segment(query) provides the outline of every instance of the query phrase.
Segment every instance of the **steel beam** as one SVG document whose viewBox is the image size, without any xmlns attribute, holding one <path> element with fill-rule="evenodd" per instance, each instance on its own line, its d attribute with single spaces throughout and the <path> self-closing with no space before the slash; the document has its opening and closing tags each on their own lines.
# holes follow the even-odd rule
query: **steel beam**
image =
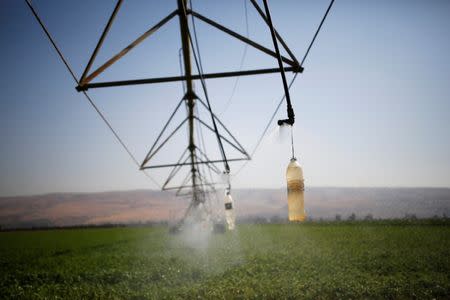
<svg viewBox="0 0 450 300">
<path fill-rule="evenodd" d="M 149 153 L 145 160 L 141 165 L 140 169 L 142 170 L 144 168 L 142 168 L 153 156 L 157 154 L 162 147 L 166 144 L 181 127 L 188 121 L 188 117 L 186 117 L 168 136 L 154 151 Z"/>
<path fill-rule="evenodd" d="M 186 185 L 179 186 L 175 187 L 167 187 L 162 190 L 168 191 L 166 190 L 179 190 L 187 188 L 201 187 L 205 186 L 214 187 L 214 184 L 219 184 L 217 183 L 203 183 L 201 184 L 197 184 L 196 186 Z"/>
<path fill-rule="evenodd" d="M 248 158 L 249 158 L 249 156 L 243 148 L 242 149 L 238 146 L 234 144 L 228 139 L 222 135 L 220 134 L 219 133 L 219 138 L 224 140 L 225 141 L 231 146 L 244 155 Z M 201 124 L 211 131 L 214 132 L 214 128 L 213 128 L 207 124 L 207 123 L 200 119 L 196 117 L 195 117 L 199 122 Z"/>
<path fill-rule="evenodd" d="M 170 14 L 163 19 L 158 23 L 148 30 L 134 41 L 105 63 L 97 69 L 84 79 L 81 85 L 85 84 L 91 81 L 106 69 L 122 57 L 139 44 L 145 39 L 155 32 L 172 18 L 177 15 L 178 11 L 176 10 Z"/>
<path fill-rule="evenodd" d="M 109 19 L 101 36 L 93 52 L 79 81 L 80 82 L 82 83 L 90 70 L 91 67 L 98 53 L 99 49 L 100 49 L 107 34 L 108 33 L 110 28 L 121 5 L 123 1 L 124 0 L 118 0 L 116 5 Z"/>
<path fill-rule="evenodd" d="M 246 157 L 250 159 L 250 155 L 247 153 L 245 149 L 233 135 L 218 117 L 213 113 L 212 114 L 215 119 L 222 127 L 234 141 L 237 145 L 237 146 L 241 148 L 242 152 Z M 207 106 L 202 99 L 199 98 L 200 103 L 206 108 L 207 108 Z"/>
<path fill-rule="evenodd" d="M 173 178 L 178 172 L 181 168 L 181 166 L 175 166 L 170 173 L 162 187 L 163 188 L 167 186 L 167 185 Z M 183 160 L 184 157 L 188 150 L 188 148 L 186 148 L 182 154 L 180 158 L 177 162 L 177 164 L 181 163 L 183 161 L 183 163 L 186 163 L 189 158 L 190 157 L 185 157 L 187 158 Z"/>
<path fill-rule="evenodd" d="M 277 54 L 269 49 L 243 36 L 212 20 L 196 12 L 192 11 L 189 12 L 193 15 L 193 16 L 214 27 L 240 40 L 269 55 L 275 58 L 277 58 Z M 294 67 L 298 65 L 299 64 L 283 56 L 282 57 L 282 61 Z"/>
<path fill-rule="evenodd" d="M 276 30 L 274 29 L 276 37 L 282 45 L 293 61 L 298 65 L 300 65 L 298 61 L 295 56 L 289 48 L 285 42 Z M 270 26 L 267 17 L 257 3 L 256 0 L 250 0 L 253 5 L 259 14 L 263 19 L 270 28 Z"/>
<path fill-rule="evenodd" d="M 163 168 L 167 167 L 184 166 L 190 166 L 191 164 L 189 161 L 188 163 L 174 164 L 165 164 L 150 166 L 145 166 L 140 168 L 141 170 L 148 169 Z M 207 164 L 218 163 L 222 163 L 225 161 L 223 160 L 213 160 L 209 161 L 197 161 L 196 164 Z M 233 161 L 239 161 L 250 160 L 247 158 L 236 158 L 234 159 L 227 159 L 228 162 Z"/>
<path fill-rule="evenodd" d="M 133 85 L 151 84 L 171 82 L 184 81 L 188 80 L 186 76 L 175 76 L 171 77 L 162 77 L 143 79 L 128 80 L 116 81 L 105 82 L 89 83 L 80 85 L 75 88 L 79 91 L 85 91 L 92 88 L 98 88 L 113 87 Z M 203 79 L 210 79 L 231 77 L 244 76 L 278 73 L 282 71 L 278 68 L 268 68 L 264 69 L 256 69 L 252 70 L 236 71 L 215 73 L 211 73 L 202 75 Z M 303 73 L 303 68 L 299 66 L 295 67 L 287 67 L 283 69 L 287 72 Z M 200 75 L 191 75 L 190 78 L 192 80 L 199 80 L 201 79 Z"/>
<path fill-rule="evenodd" d="M 146 164 L 150 158 L 149 157 L 152 153 L 154 148 L 167 128 L 173 118 L 181 105 L 183 103 L 184 99 L 181 99 L 169 118 L 168 120 L 159 134 L 157 138 L 152 146 L 149 151 L 141 165 L 142 166 Z"/>
</svg>

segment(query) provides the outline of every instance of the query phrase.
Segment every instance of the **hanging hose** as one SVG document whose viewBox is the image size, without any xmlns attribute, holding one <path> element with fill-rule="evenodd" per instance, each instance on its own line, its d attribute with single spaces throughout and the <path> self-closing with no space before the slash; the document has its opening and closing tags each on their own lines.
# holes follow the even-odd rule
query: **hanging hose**
<svg viewBox="0 0 450 300">
<path fill-rule="evenodd" d="M 274 27 L 271 18 L 270 11 L 268 5 L 267 0 L 263 0 L 266 13 L 267 20 L 271 33 L 272 39 L 277 57 L 278 64 L 279 66 L 283 84 L 287 106 L 287 114 L 288 118 L 286 119 L 278 120 L 278 125 L 280 126 L 289 125 L 291 128 L 291 144 L 292 158 L 295 158 L 294 144 L 293 129 L 293 125 L 295 122 L 295 116 L 293 108 L 291 103 L 290 96 L 289 87 L 287 83 L 284 67 L 282 62 Z"/>
<path fill-rule="evenodd" d="M 284 91 L 285 92 L 287 107 L 287 113 L 288 119 L 278 120 L 278 125 L 282 125 L 287 124 L 292 126 L 295 122 L 295 116 L 293 108 L 291 103 L 289 90 L 284 68 L 280 53 L 276 36 L 271 17 L 270 12 L 268 5 L 267 0 L 263 0 L 266 13 L 267 20 L 270 30 L 275 50 L 277 57 L 278 64 L 279 66 L 282 79 Z"/>
<path fill-rule="evenodd" d="M 276 107 L 260 136 L 251 153 L 251 158 L 256 153 L 262 142 L 268 130 L 286 97 L 286 94 L 284 94 L 278 103 Z M 323 16 L 319 25 L 306 51 L 300 64 L 302 67 L 311 49 L 314 44 L 319 33 L 333 5 L 335 0 L 331 0 L 324 15 Z M 233 175 L 235 177 L 247 166 L 250 161 L 245 161 Z M 295 73 L 288 86 L 289 90 L 297 78 L 298 73 Z"/>
</svg>

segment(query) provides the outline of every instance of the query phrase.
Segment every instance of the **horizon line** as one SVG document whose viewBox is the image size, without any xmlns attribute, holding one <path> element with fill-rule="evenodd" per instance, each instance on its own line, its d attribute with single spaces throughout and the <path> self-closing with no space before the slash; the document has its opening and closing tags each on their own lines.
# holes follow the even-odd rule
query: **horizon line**
<svg viewBox="0 0 450 300">
<path fill-rule="evenodd" d="M 33 197 L 42 196 L 46 196 L 62 194 L 96 194 L 134 192 L 140 191 L 163 192 L 169 194 L 174 193 L 169 191 L 164 191 L 159 189 L 143 188 L 140 189 L 113 190 L 111 190 L 76 192 L 63 191 L 59 192 L 48 192 L 32 194 L 19 194 L 0 196 L 0 199 L 5 198 Z M 314 186 L 306 187 L 306 191 L 309 187 L 314 189 L 319 188 L 352 189 L 450 189 L 450 186 L 334 186 L 330 185 L 330 186 L 325 185 L 323 186 Z M 281 187 L 277 188 L 273 187 L 268 188 L 260 187 L 244 187 L 242 188 L 233 188 L 233 190 L 276 190 L 285 189 L 285 187 Z"/>
</svg>

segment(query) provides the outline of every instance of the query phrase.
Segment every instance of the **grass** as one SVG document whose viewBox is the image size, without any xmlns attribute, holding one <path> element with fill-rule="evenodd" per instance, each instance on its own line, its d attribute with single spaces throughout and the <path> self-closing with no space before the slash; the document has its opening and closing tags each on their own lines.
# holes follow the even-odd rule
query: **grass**
<svg viewBox="0 0 450 300">
<path fill-rule="evenodd" d="M 239 225 L 237 231 L 213 235 L 204 240 L 192 235 L 194 242 L 186 243 L 183 236 L 167 235 L 167 228 L 155 227 L 6 232 L 0 233 L 0 297 L 26 299 L 55 298 L 78 299 L 133 299 L 194 298 L 227 299 L 233 298 L 278 299 L 294 298 L 309 299 L 391 298 L 450 299 L 450 226 L 419 224 L 400 225 L 395 223 L 357 222 L 350 224 L 343 223 L 288 225 Z"/>
</svg>

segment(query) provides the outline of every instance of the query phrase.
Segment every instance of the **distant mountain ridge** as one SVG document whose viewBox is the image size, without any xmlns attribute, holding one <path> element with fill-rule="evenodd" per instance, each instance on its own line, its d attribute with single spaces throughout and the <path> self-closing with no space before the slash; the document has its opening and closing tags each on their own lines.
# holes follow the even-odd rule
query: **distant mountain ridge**
<svg viewBox="0 0 450 300">
<path fill-rule="evenodd" d="M 5 228 L 26 228 L 35 226 L 68 226 L 113 223 L 130 223 L 154 221 L 173 221 L 180 217 L 188 205 L 189 199 L 175 197 L 173 193 L 150 190 L 134 190 L 93 193 L 59 193 L 31 196 L 0 197 L 0 227 Z M 344 220 L 352 213 L 361 218 L 369 214 L 376 218 L 400 218 L 406 215 L 414 215 L 421 218 L 446 215 L 450 217 L 450 188 L 352 188 L 314 187 L 306 190 L 305 198 L 307 214 L 312 218 L 334 219 L 336 215 L 341 215 Z M 287 212 L 286 191 L 282 189 L 234 189 L 233 194 L 238 218 L 269 218 L 273 217 L 286 218 Z M 221 209 L 222 196 L 218 195 L 218 200 L 212 201 Z"/>
</svg>

